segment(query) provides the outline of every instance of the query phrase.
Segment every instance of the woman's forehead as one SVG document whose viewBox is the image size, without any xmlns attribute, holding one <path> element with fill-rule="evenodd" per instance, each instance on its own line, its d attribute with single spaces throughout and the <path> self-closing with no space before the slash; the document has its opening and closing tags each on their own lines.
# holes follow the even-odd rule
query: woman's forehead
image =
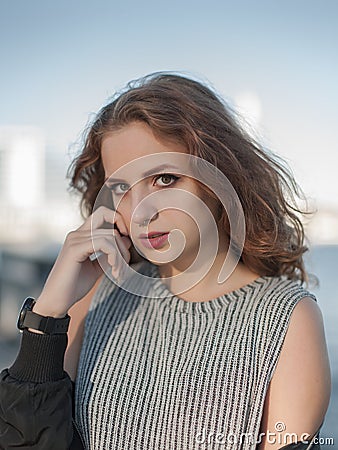
<svg viewBox="0 0 338 450">
<path fill-rule="evenodd" d="M 101 150 L 102 156 L 108 158 L 112 152 L 115 160 L 122 157 L 130 159 L 129 160 L 150 154 L 169 151 L 183 153 L 188 153 L 186 146 L 177 141 L 161 138 L 155 134 L 151 128 L 146 124 L 142 122 L 133 122 L 115 131 L 109 132 L 103 136 L 101 144 Z"/>
<path fill-rule="evenodd" d="M 181 143 L 177 141 L 162 139 L 155 135 L 151 128 L 146 124 L 142 122 L 133 122 L 116 131 L 108 133 L 103 137 L 101 147 L 101 154 L 105 177 L 105 182 L 110 185 L 117 182 L 122 182 L 133 185 L 153 175 L 161 173 L 170 173 L 189 177 L 207 186 L 212 189 L 217 181 L 217 168 L 203 159 L 189 153 L 188 149 Z"/>
<path fill-rule="evenodd" d="M 189 161 L 182 159 L 182 155 L 188 156 L 186 148 L 182 144 L 174 142 L 161 140 L 156 137 L 149 126 L 139 122 L 130 124 L 115 132 L 108 133 L 102 140 L 101 149 L 101 156 L 106 178 L 111 177 L 115 174 L 121 176 L 144 177 L 149 176 L 157 171 L 188 169 Z"/>
</svg>

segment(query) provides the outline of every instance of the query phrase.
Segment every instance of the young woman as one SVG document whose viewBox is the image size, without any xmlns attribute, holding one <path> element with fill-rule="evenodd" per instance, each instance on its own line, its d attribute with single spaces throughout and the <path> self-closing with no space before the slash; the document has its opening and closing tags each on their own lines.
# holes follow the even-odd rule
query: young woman
<svg viewBox="0 0 338 450">
<path fill-rule="evenodd" d="M 206 85 L 179 75 L 158 72 L 135 82 L 102 108 L 88 131 L 83 149 L 71 167 L 71 186 L 81 193 L 86 220 L 78 229 L 69 233 L 38 300 L 27 300 L 18 321 L 23 333 L 20 351 L 13 365 L 1 373 L 0 448 L 65 449 L 239 449 L 320 448 L 316 440 L 328 406 L 330 391 L 330 373 L 321 314 L 314 295 L 302 286 L 309 281 L 302 258 L 306 251 L 304 231 L 294 199 L 301 191 L 286 168 L 245 133 L 226 104 Z"/>
</svg>

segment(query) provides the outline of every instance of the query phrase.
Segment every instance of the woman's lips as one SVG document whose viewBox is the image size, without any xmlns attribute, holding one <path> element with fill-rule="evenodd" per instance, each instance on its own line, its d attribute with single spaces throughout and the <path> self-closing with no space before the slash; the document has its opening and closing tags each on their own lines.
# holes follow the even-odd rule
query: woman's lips
<svg viewBox="0 0 338 450">
<path fill-rule="evenodd" d="M 156 249 L 161 247 L 166 243 L 168 238 L 169 232 L 153 232 L 146 235 L 147 234 L 142 234 L 139 236 L 142 243 L 144 247 L 149 248 L 154 248 Z"/>
</svg>

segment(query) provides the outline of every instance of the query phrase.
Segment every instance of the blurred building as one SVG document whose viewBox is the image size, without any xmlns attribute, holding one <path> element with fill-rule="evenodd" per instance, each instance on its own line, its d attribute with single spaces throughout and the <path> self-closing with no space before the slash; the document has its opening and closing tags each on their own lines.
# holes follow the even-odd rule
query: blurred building
<svg viewBox="0 0 338 450">
<path fill-rule="evenodd" d="M 64 151 L 47 145 L 43 133 L 38 127 L 24 126 L 0 126 L 0 337 L 11 338 L 17 336 L 17 330 L 13 326 L 23 298 L 28 295 L 38 296 L 67 232 L 77 227 L 80 222 L 78 200 L 71 197 L 67 191 L 66 171 L 67 165 Z"/>
<path fill-rule="evenodd" d="M 45 162 L 45 142 L 43 134 L 39 128 L 28 126 L 6 126 L 0 128 L 0 238 L 2 242 L 14 239 L 24 239 L 30 236 L 33 227 L 37 220 L 38 212 L 45 200 L 44 190 Z"/>
<path fill-rule="evenodd" d="M 66 165 L 64 153 L 50 147 L 46 147 L 44 135 L 39 128 L 31 126 L 1 126 L 0 131 L 0 243 L 12 243 L 51 240 L 59 241 L 63 239 L 66 232 L 77 224 L 79 220 L 78 208 L 76 200 L 71 198 L 67 191 L 66 176 Z"/>
<path fill-rule="evenodd" d="M 45 145 L 43 134 L 39 128 L 27 126 L 7 126 L 5 127 L 0 127 L 0 197 L 1 205 L 12 209 L 25 210 L 36 207 L 44 201 L 44 167 Z"/>
<path fill-rule="evenodd" d="M 316 212 L 311 219 L 305 222 L 305 230 L 309 238 L 312 245 L 338 245 L 338 209 L 331 206 L 319 205 Z"/>
<path fill-rule="evenodd" d="M 4 127 L 0 127 L 0 198 L 1 206 L 5 208 L 9 207 L 13 210 L 20 210 L 35 207 L 43 200 L 44 174 L 44 154 L 45 146 L 42 132 L 37 127 L 21 126 L 8 126 Z"/>
</svg>

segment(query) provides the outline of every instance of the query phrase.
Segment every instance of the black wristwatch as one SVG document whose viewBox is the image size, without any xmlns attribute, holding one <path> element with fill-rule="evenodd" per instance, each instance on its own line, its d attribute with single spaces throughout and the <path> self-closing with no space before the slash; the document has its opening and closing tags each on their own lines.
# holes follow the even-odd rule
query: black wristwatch
<svg viewBox="0 0 338 450">
<path fill-rule="evenodd" d="M 22 306 L 18 317 L 17 326 L 22 333 L 24 329 L 31 328 L 42 332 L 48 334 L 58 334 L 67 333 L 70 319 L 70 317 L 68 314 L 63 318 L 56 318 L 48 316 L 43 316 L 33 312 L 32 309 L 36 302 L 34 298 L 30 297 L 27 297 L 24 302 Z"/>
</svg>

